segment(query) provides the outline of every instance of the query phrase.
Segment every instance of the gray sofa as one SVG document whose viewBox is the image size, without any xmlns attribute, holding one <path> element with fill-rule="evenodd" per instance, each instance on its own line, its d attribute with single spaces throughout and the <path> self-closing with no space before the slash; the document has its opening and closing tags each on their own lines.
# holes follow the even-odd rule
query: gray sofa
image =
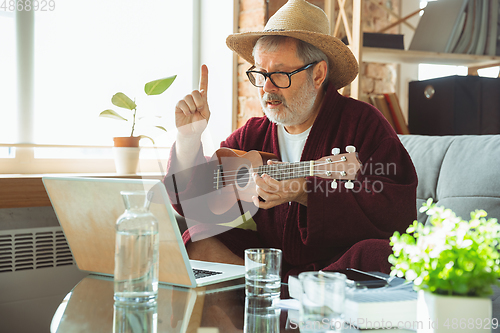
<svg viewBox="0 0 500 333">
<path fill-rule="evenodd" d="M 484 209 L 490 217 L 500 219 L 500 135 L 431 136 L 411 135 L 400 135 L 401 141 L 411 156 L 417 172 L 419 183 L 417 189 L 417 208 L 421 207 L 422 203 L 429 198 L 433 198 L 434 202 L 451 209 L 459 216 L 466 220 L 470 218 L 470 212 L 476 209 Z M 500 318 L 500 288 L 494 288 L 495 293 L 491 297 L 493 301 L 493 318 Z M 418 213 L 418 222 L 427 223 L 427 216 L 423 213 Z M 496 328 L 491 332 L 500 332 L 500 328 Z"/>
<path fill-rule="evenodd" d="M 466 220 L 470 218 L 470 212 L 476 209 L 483 209 L 487 212 L 489 217 L 500 218 L 500 135 L 431 136 L 411 135 L 400 135 L 401 141 L 411 156 L 417 172 L 419 182 L 417 190 L 417 208 L 421 207 L 422 203 L 431 198 L 440 205 L 450 208 L 459 216 Z M 427 216 L 419 212 L 418 220 L 425 224 Z"/>
</svg>

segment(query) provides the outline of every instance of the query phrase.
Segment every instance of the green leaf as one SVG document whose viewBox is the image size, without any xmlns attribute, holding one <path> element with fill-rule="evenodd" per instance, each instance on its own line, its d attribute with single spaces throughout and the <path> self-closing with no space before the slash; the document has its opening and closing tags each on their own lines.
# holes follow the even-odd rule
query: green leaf
<svg viewBox="0 0 500 333">
<path fill-rule="evenodd" d="M 168 131 L 162 126 L 155 126 L 155 127 L 160 129 L 166 132 Z"/>
<path fill-rule="evenodd" d="M 146 83 L 144 90 L 147 95 L 158 95 L 162 93 L 167 89 L 171 86 L 170 85 L 175 81 L 176 75 L 170 77 L 157 80 Z"/>
<path fill-rule="evenodd" d="M 112 99 L 112 103 L 117 106 L 123 108 L 127 109 L 132 110 L 136 109 L 137 106 L 136 103 L 123 93 L 120 92 L 113 95 Z"/>
<path fill-rule="evenodd" d="M 146 138 L 150 140 L 152 140 L 150 141 L 154 144 L 153 145 L 155 144 L 154 140 L 150 137 L 143 135 L 138 136 L 140 137 L 140 139 Z"/>
<path fill-rule="evenodd" d="M 127 119 L 123 117 L 113 110 L 109 109 L 108 109 L 104 111 L 103 111 L 98 115 L 101 117 L 106 117 L 114 119 L 128 121 Z"/>
</svg>

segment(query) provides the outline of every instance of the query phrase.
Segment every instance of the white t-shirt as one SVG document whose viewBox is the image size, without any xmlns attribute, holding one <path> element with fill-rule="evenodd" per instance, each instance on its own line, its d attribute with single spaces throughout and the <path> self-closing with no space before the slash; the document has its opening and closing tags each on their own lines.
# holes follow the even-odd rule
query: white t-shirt
<svg viewBox="0 0 500 333">
<path fill-rule="evenodd" d="M 299 134 L 290 134 L 285 130 L 283 125 L 278 125 L 278 134 L 279 146 L 282 162 L 296 162 L 300 161 L 301 155 L 307 139 L 311 129 L 311 127 L 305 131 Z"/>
</svg>

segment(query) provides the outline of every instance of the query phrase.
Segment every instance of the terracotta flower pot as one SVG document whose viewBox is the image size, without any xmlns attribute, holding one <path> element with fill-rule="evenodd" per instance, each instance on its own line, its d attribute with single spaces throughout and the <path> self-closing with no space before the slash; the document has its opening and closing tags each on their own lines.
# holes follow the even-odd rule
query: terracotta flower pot
<svg viewBox="0 0 500 333">
<path fill-rule="evenodd" d="M 139 145 L 140 137 L 117 137 L 113 138 L 114 142 L 114 148 L 113 148 L 115 160 L 115 165 L 117 174 L 123 175 L 136 174 L 139 162 L 140 149 Z"/>
<path fill-rule="evenodd" d="M 116 147 L 139 147 L 140 136 L 135 136 L 133 137 L 114 137 L 113 139 L 115 148 Z"/>
</svg>

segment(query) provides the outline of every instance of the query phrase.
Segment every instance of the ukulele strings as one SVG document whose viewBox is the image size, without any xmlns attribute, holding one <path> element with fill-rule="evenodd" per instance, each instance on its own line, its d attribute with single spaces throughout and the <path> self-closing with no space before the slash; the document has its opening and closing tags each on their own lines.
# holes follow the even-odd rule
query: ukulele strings
<svg viewBox="0 0 500 333">
<path fill-rule="evenodd" d="M 248 181 L 248 180 L 254 172 L 258 172 L 258 171 L 261 166 L 256 168 L 250 168 L 249 171 L 240 177 L 238 177 L 238 171 L 222 171 L 219 173 L 215 172 L 214 179 L 214 184 L 216 184 L 217 180 L 226 182 L 241 181 Z M 293 166 L 291 169 L 284 164 L 285 168 L 281 167 L 282 168 L 275 167 L 275 170 L 268 170 L 271 172 L 267 173 L 271 175 L 275 173 L 281 174 L 286 173 L 291 174 L 291 170 L 296 170 L 298 172 L 305 172 L 310 170 L 311 166 L 309 162 L 296 162 L 303 164 L 297 167 Z M 346 161 L 340 161 L 325 162 L 314 164 L 314 167 L 321 166 L 335 163 L 344 162 Z M 273 165 L 262 165 L 273 167 L 281 164 L 275 164 Z M 330 171 L 333 172 L 340 173 L 343 171 Z M 268 172 L 262 172 L 263 174 Z"/>
<path fill-rule="evenodd" d="M 266 165 L 260 166 L 256 168 L 250 168 L 248 173 L 244 174 L 252 174 L 259 171 L 257 170 L 262 167 L 275 167 L 274 170 L 269 170 L 271 174 L 274 171 L 276 171 L 279 173 L 283 173 L 289 171 L 290 167 L 287 166 L 287 164 L 276 164 L 272 165 Z M 219 173 L 219 177 L 225 180 L 232 179 L 228 177 L 234 177 L 236 180 L 239 171 L 222 171 Z M 311 167 L 310 162 L 296 162 L 303 164 L 297 167 L 293 166 L 292 167 L 293 170 L 304 171 L 309 171 Z M 326 162 L 314 164 L 314 167 L 335 163 L 344 162 L 346 161 L 334 161 L 332 162 Z M 284 165 L 285 167 L 278 168 L 274 166 L 278 166 Z M 333 172 L 343 172 L 341 171 L 330 171 Z M 213 177 L 215 178 L 218 176 L 216 175 Z M 261 174 L 266 173 L 265 171 Z"/>
</svg>

